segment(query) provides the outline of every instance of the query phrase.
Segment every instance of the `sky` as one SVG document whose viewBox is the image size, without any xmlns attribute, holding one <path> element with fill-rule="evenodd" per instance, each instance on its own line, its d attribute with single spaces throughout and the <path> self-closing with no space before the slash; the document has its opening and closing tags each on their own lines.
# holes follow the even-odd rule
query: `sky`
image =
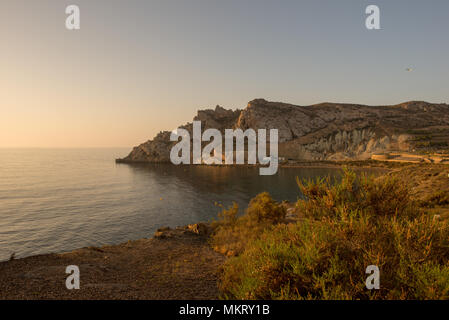
<svg viewBox="0 0 449 320">
<path fill-rule="evenodd" d="M 132 147 L 152 138 L 161 130 L 171 130 L 191 120 L 198 109 L 213 108 L 218 104 L 226 108 L 244 108 L 250 100 L 257 98 L 303 105 L 325 102 L 357 103 L 372 105 L 390 105 L 412 100 L 422 100 L 438 103 L 449 103 L 449 36 L 449 0 L 381 0 L 145 0 L 0 0 L 0 147 Z M 380 8 L 380 30 L 368 30 L 365 26 L 365 7 L 375 4 Z M 73 4 L 80 7 L 81 30 L 66 30 L 66 7 Z"/>
</svg>

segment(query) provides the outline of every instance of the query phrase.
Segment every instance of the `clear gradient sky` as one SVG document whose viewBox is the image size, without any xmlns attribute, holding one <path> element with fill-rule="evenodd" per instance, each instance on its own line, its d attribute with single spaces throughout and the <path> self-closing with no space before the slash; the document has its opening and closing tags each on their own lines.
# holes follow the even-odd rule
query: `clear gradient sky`
<svg viewBox="0 0 449 320">
<path fill-rule="evenodd" d="M 256 98 L 306 105 L 327 101 L 371 104 L 394 104 L 410 100 L 425 100 L 431 102 L 449 102 L 449 0 L 338 0 L 104 0 L 0 0 L 0 147 L 131 147 L 147 140 L 161 130 L 169 130 L 192 119 L 198 109 L 220 105 L 230 108 L 243 108 L 249 100 Z M 65 27 L 65 7 L 71 4 L 79 5 L 81 12 L 81 31 L 68 31 Z M 365 29 L 365 7 L 370 4 L 379 5 L 381 12 L 381 30 L 375 31 Z"/>
</svg>

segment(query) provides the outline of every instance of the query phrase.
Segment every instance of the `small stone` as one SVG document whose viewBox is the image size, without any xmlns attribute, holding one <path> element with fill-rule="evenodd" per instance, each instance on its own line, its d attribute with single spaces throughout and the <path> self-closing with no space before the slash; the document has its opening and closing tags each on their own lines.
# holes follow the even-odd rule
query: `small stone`
<svg viewBox="0 0 449 320">
<path fill-rule="evenodd" d="M 154 238 L 163 239 L 167 238 L 167 236 L 164 232 L 158 231 L 154 234 Z"/>
<path fill-rule="evenodd" d="M 204 223 L 195 223 L 197 224 L 192 224 L 188 226 L 188 228 L 190 231 L 199 235 L 208 235 L 210 230 L 209 226 Z"/>
</svg>

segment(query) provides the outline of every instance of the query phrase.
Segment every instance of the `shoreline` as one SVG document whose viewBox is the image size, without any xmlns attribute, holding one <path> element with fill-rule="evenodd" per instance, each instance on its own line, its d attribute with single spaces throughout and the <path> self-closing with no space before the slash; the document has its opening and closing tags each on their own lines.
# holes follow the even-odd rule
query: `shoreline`
<svg viewBox="0 0 449 320">
<path fill-rule="evenodd" d="M 398 168 L 414 164 L 414 162 L 403 162 L 385 161 L 373 160 L 358 160 L 332 161 L 328 160 L 318 161 L 294 161 L 279 163 L 279 168 L 334 168 L 338 169 L 346 166 L 350 168 L 386 168 L 390 169 L 394 168 Z M 194 167 L 241 167 L 258 168 L 262 166 L 261 164 L 187 164 L 182 166 Z M 174 165 L 170 162 L 166 161 L 162 162 L 140 161 L 120 159 L 115 159 L 115 163 L 119 164 L 140 165 L 167 165 L 180 166 L 182 165 Z"/>
<path fill-rule="evenodd" d="M 386 171 L 384 166 L 378 165 L 372 166 L 363 162 L 362 166 L 359 162 L 340 164 L 338 162 L 312 161 L 305 161 L 291 164 L 280 164 L 279 168 L 313 168 L 311 169 L 319 168 L 340 169 L 347 164 L 349 168 L 356 170 L 370 169 Z M 228 165 L 208 165 L 204 164 L 196 165 L 191 164 L 186 166 L 193 167 L 206 167 L 231 168 L 235 167 L 248 168 L 257 168 L 261 165 L 252 165 L 244 164 L 240 165 L 236 164 Z M 75 248 L 68 251 L 45 252 L 17 257 L 13 258 L 16 260 L 37 256 L 49 254 L 62 254 L 71 252 L 83 248 Z M 131 165 L 159 165 L 166 166 L 164 165 L 176 166 L 168 162 L 160 162 L 130 161 L 124 163 Z M 0 260 L 0 263 L 7 262 L 11 259 L 6 257 Z M 122 243 L 107 243 L 104 245 L 119 245 Z M 182 228 L 187 226 L 172 226 L 172 228 Z M 88 245 L 85 247 L 95 247 L 95 245 Z M 16 252 L 13 252 L 10 257 L 15 256 Z M 134 241 L 140 239 L 132 239 L 126 241 Z M 196 221 L 192 221 L 192 223 L 201 223 Z M 283 201 L 283 199 L 279 199 L 279 201 Z"/>
<path fill-rule="evenodd" d="M 356 170 L 371 169 L 383 171 L 382 173 L 387 173 L 393 169 L 402 167 L 408 165 L 402 163 L 395 166 L 390 166 L 386 165 L 381 161 L 374 160 L 373 163 L 365 161 L 346 161 L 342 162 L 332 161 L 310 161 L 298 162 L 290 164 L 280 164 L 279 168 L 310 168 L 314 169 L 317 168 L 340 169 L 347 167 Z M 87 248 L 95 248 L 95 246 L 86 246 L 88 247 L 79 248 L 67 251 L 43 253 L 21 257 L 15 257 L 15 253 L 12 253 L 13 260 L 27 259 L 28 258 L 49 255 L 55 254 L 57 255 L 70 253 L 79 250 Z M 216 167 L 220 167 L 224 168 L 229 167 L 252 167 L 256 168 L 260 166 L 259 164 L 253 165 L 244 164 L 240 165 L 236 164 L 226 165 L 209 165 L 203 164 L 195 165 L 191 164 L 186 166 Z M 123 162 L 116 162 L 119 163 L 141 165 L 173 165 L 169 162 L 158 162 L 136 161 L 127 161 Z M 103 246 L 119 246 L 124 243 L 117 243 L 115 244 L 106 244 Z M 188 228 L 189 224 L 185 226 L 178 226 L 174 229 L 181 229 Z M 11 258 L 3 260 L 0 260 L 0 264 L 11 261 Z M 136 241 L 144 239 L 152 239 L 152 237 L 148 238 L 144 238 L 132 240 L 128 240 L 126 243 L 130 241 Z M 200 224 L 203 222 L 197 222 L 193 224 Z M 171 228 L 169 227 L 162 227 L 162 229 L 167 228 Z"/>
<path fill-rule="evenodd" d="M 67 252 L 43 254 L 10 260 L 0 262 L 0 300 L 30 299 L 148 299 L 152 300 L 181 299 L 219 299 L 219 294 L 217 285 L 219 268 L 227 257 L 214 251 L 208 242 L 208 235 L 204 224 L 194 224 L 182 227 L 158 229 L 153 237 L 129 241 L 119 244 L 96 247 L 86 247 Z M 64 282 L 68 276 L 65 271 L 68 265 L 77 265 L 80 271 L 80 290 L 68 290 Z"/>
</svg>

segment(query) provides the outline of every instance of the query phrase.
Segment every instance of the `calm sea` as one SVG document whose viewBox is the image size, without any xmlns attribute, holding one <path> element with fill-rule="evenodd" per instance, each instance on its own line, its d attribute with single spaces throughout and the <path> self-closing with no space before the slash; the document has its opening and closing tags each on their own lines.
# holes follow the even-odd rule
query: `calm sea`
<svg viewBox="0 0 449 320">
<path fill-rule="evenodd" d="M 116 164 L 113 159 L 127 155 L 129 149 L 0 149 L 0 260 L 7 260 L 13 252 L 19 257 L 54 252 L 63 252 L 87 246 L 97 246 L 105 244 L 115 244 L 135 239 L 151 237 L 156 229 L 163 226 L 174 227 L 215 218 L 219 210 L 213 203 L 228 205 L 235 201 L 244 209 L 251 198 L 263 191 L 269 191 L 276 200 L 296 200 L 300 194 L 294 177 L 309 178 L 321 175 L 338 174 L 335 169 L 280 168 L 276 176 L 259 176 L 257 168 L 156 165 L 140 165 Z"/>
</svg>

